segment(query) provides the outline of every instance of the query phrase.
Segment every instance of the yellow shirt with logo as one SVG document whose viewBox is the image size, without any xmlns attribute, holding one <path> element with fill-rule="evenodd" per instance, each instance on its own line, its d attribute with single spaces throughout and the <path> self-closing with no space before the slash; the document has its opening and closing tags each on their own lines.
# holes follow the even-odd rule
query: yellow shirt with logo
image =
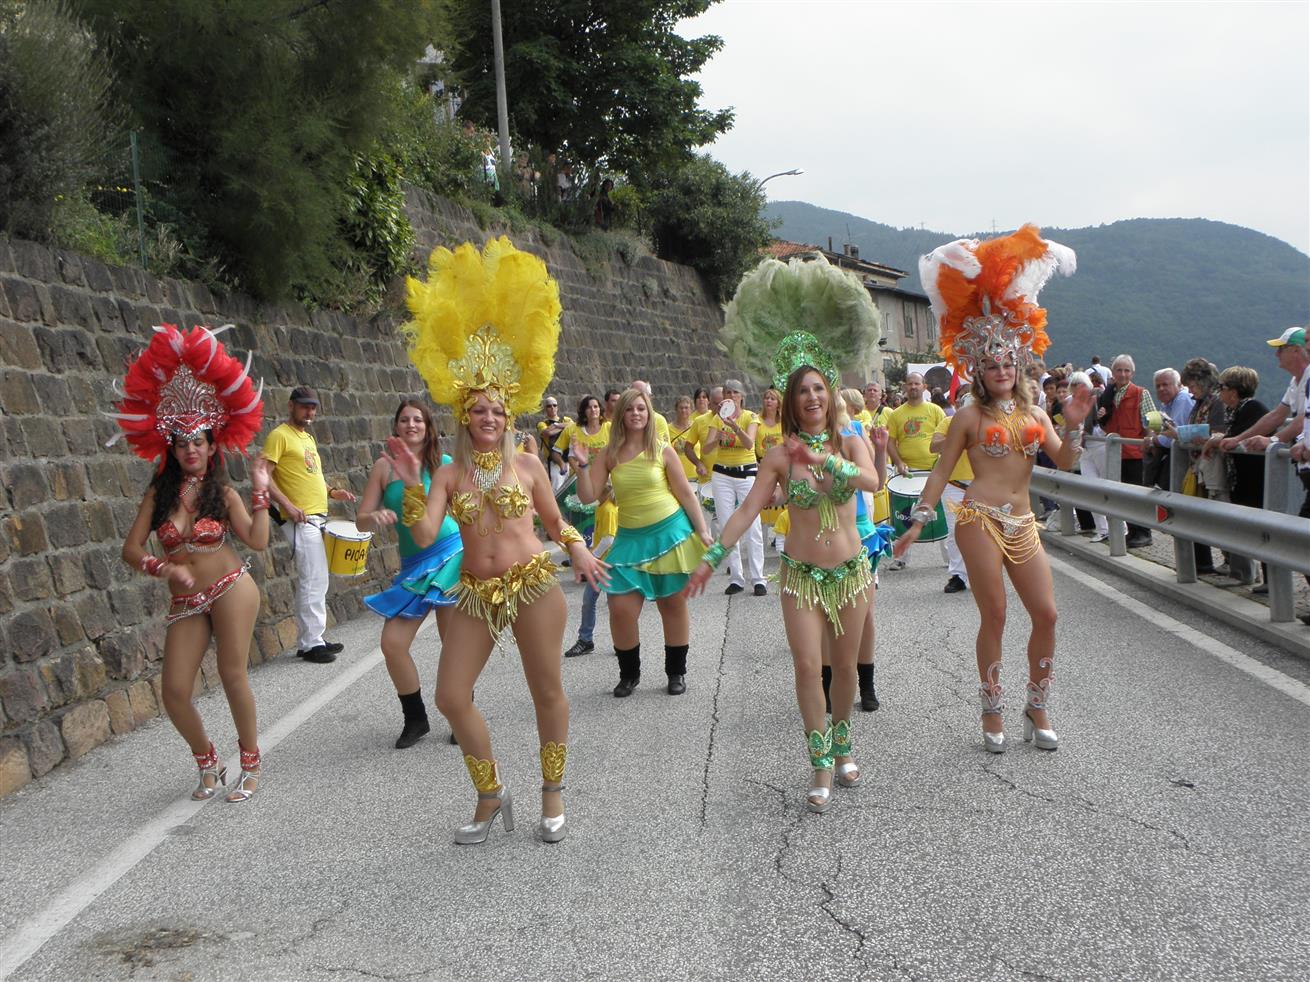
<svg viewBox="0 0 1310 982">
<path fill-rule="evenodd" d="M 783 444 L 782 426 L 780 422 L 773 424 L 766 424 L 761 417 L 758 421 L 756 434 L 755 451 L 757 460 L 761 460 L 770 449 Z"/>
<path fill-rule="evenodd" d="M 274 429 L 266 439 L 262 453 L 272 466 L 272 478 L 281 492 L 297 507 L 309 515 L 326 515 L 328 511 L 327 488 L 315 439 L 307 430 L 303 432 L 285 422 Z"/>
<path fill-rule="evenodd" d="M 709 422 L 708 429 L 721 431 L 715 464 L 725 467 L 740 467 L 751 466 L 757 463 L 754 444 L 744 445 L 733 430 L 716 414 Z M 743 410 L 736 421 L 738 428 L 746 431 L 758 419 L 751 410 Z"/>
<path fill-rule="evenodd" d="M 941 408 L 926 399 L 917 406 L 905 403 L 890 413 L 887 426 L 891 440 L 895 442 L 902 461 L 912 470 L 932 470 L 938 456 L 930 451 L 931 438 L 945 414 Z"/>
<path fill-rule="evenodd" d="M 974 481 L 974 476 L 967 451 L 962 451 L 949 477 L 949 481 L 968 482 Z M 937 426 L 935 433 L 945 436 L 948 432 L 952 421 L 955 417 L 946 417 Z"/>
<path fill-rule="evenodd" d="M 678 455 L 683 471 L 689 482 L 695 485 L 699 480 L 695 467 L 685 455 L 687 448 L 696 449 L 695 436 L 696 421 L 692 419 L 684 430 L 678 430 L 676 424 L 670 425 L 670 444 Z"/>
<path fill-rule="evenodd" d="M 595 434 L 588 434 L 581 425 L 571 422 L 564 429 L 556 445 L 561 452 L 567 451 L 575 440 L 589 450 L 589 458 L 594 458 L 595 454 L 607 446 L 610 434 L 610 425 L 608 421 L 603 421 Z"/>
<path fill-rule="evenodd" d="M 671 442 L 669 425 L 665 416 L 655 411 L 653 415 L 657 438 L 660 444 L 668 444 Z"/>
<path fill-rule="evenodd" d="M 705 454 L 704 449 L 710 423 L 715 417 L 714 412 L 707 412 L 694 417 L 691 431 L 696 447 L 696 451 L 707 471 L 711 470 L 717 458 L 717 450 Z"/>
</svg>

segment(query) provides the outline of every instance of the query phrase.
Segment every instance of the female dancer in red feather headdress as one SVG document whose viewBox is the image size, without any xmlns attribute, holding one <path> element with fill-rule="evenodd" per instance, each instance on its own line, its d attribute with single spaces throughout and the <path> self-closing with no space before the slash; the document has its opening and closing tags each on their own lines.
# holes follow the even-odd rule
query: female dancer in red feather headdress
<svg viewBox="0 0 1310 982">
<path fill-rule="evenodd" d="M 249 649 L 261 594 L 229 540 L 234 535 L 252 549 L 263 550 L 268 544 L 268 468 L 262 458 L 251 462 L 252 493 L 249 512 L 237 492 L 225 483 L 221 466 L 223 449 L 243 452 L 263 422 L 261 396 L 248 378 L 249 356 L 244 366 L 226 353 L 215 332 L 200 326 L 185 334 L 172 325 L 162 325 L 146 350 L 129 367 L 115 417 L 134 452 L 143 459 L 160 462 L 121 552 L 125 563 L 145 574 L 167 580 L 171 595 L 162 678 L 164 708 L 177 729 L 190 745 L 201 775 L 193 799 L 209 799 L 227 776 L 192 699 L 193 686 L 212 635 L 217 639 L 218 669 L 238 733 L 241 773 L 226 801 L 243 802 L 253 794 L 260 774 L 255 705 L 247 674 Z M 162 560 L 146 550 L 152 531 L 164 552 Z"/>
</svg>

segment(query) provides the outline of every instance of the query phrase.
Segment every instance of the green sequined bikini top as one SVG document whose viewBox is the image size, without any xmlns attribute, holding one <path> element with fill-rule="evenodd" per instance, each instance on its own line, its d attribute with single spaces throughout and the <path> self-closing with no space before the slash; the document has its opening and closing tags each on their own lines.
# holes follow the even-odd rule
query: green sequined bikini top
<svg viewBox="0 0 1310 982">
<path fill-rule="evenodd" d="M 786 503 L 807 511 L 818 508 L 820 523 L 819 532 L 815 535 L 816 540 L 826 532 L 834 531 L 840 528 L 836 511 L 836 507 L 850 501 L 856 492 L 845 476 L 838 474 L 833 476 L 829 489 L 823 491 L 804 479 L 788 478 Z M 816 481 L 821 476 L 816 474 Z"/>
</svg>

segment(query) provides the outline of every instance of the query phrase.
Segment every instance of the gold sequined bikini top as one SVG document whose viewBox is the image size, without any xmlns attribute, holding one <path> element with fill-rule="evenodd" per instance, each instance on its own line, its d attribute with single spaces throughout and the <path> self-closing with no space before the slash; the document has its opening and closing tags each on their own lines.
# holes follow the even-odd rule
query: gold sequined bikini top
<svg viewBox="0 0 1310 982">
<path fill-rule="evenodd" d="M 511 485 L 500 485 L 486 492 L 456 492 L 451 496 L 448 507 L 450 514 L 459 525 L 477 525 L 481 534 L 487 534 L 493 530 L 481 528 L 480 520 L 486 505 L 495 510 L 500 519 L 517 519 L 522 517 L 531 505 L 531 501 L 525 490 L 518 483 Z M 502 523 L 498 520 L 494 531 L 501 531 Z"/>
</svg>

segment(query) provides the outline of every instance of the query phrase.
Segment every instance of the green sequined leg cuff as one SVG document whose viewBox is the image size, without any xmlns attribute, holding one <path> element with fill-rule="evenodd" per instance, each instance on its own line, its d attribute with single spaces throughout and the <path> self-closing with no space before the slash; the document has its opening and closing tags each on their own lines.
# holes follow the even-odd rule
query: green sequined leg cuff
<svg viewBox="0 0 1310 982">
<path fill-rule="evenodd" d="M 832 752 L 834 756 L 848 757 L 852 756 L 852 728 L 849 720 L 837 720 L 832 727 Z"/>
<path fill-rule="evenodd" d="M 807 741 L 811 766 L 817 770 L 830 770 L 834 767 L 833 746 L 833 729 L 830 724 L 824 731 L 814 730 L 808 732 Z"/>
<path fill-rule="evenodd" d="M 705 552 L 701 560 L 708 564 L 713 569 L 717 569 L 727 554 L 727 550 L 720 541 L 716 540 Z"/>
</svg>

